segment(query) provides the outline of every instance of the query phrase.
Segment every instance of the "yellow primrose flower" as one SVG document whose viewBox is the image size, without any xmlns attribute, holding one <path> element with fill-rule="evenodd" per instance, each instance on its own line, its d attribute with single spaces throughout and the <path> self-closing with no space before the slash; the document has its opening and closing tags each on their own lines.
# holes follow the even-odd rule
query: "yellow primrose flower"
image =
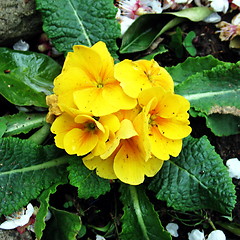
<svg viewBox="0 0 240 240">
<path fill-rule="evenodd" d="M 62 115 L 58 116 L 53 123 L 51 127 L 51 131 L 56 134 L 55 138 L 55 142 L 56 146 L 60 148 L 65 149 L 68 154 L 76 154 L 79 156 L 85 155 L 91 152 L 94 156 L 102 154 L 106 151 L 106 143 L 108 140 L 110 131 L 117 131 L 120 126 L 119 120 L 112 114 L 98 118 L 83 114 L 76 115 L 75 117 L 66 113 L 62 113 Z"/>
<path fill-rule="evenodd" d="M 118 178 L 123 182 L 128 184 L 135 185 L 141 184 L 144 180 L 144 176 L 152 177 L 159 171 L 162 166 L 163 161 L 155 157 L 151 157 L 150 146 L 147 133 L 148 130 L 146 122 L 146 117 L 143 112 L 142 112 L 137 115 L 137 117 L 132 121 L 126 118 L 122 120 L 120 128 L 116 133 L 115 139 L 111 145 L 106 151 L 105 153 L 100 156 L 92 158 L 83 158 L 83 161 L 86 167 L 92 170 L 96 168 L 96 173 L 101 177 L 109 179 L 114 179 Z M 126 116 L 127 112 L 126 111 L 122 114 Z M 132 115 L 131 111 L 128 111 L 130 116 Z"/>
<path fill-rule="evenodd" d="M 171 155 L 175 157 L 178 156 L 182 148 L 182 138 L 187 137 L 191 132 L 191 128 L 189 125 L 188 115 L 187 111 L 189 110 L 190 106 L 189 102 L 183 97 L 179 95 L 175 94 L 171 92 L 166 92 L 162 87 L 156 87 L 145 90 L 140 93 L 138 100 L 148 118 L 148 135 L 150 140 L 151 150 L 152 154 L 156 157 L 163 160 L 168 160 Z"/>
<path fill-rule="evenodd" d="M 114 77 L 114 61 L 107 49 L 106 45 L 102 42 L 98 42 L 94 46 L 90 47 L 79 45 L 73 46 L 73 52 L 69 52 L 65 61 L 62 72 L 54 81 L 54 92 L 58 97 L 58 104 L 61 110 L 64 108 L 74 108 L 79 110 L 82 112 L 88 112 L 95 116 L 101 116 L 113 113 L 121 109 L 130 109 L 136 106 L 136 100 L 126 95 L 122 89 L 119 82 Z"/>
<path fill-rule="evenodd" d="M 114 74 L 116 78 L 120 83 L 125 93 L 129 96 L 133 98 L 137 98 L 140 92 L 148 88 L 161 86 L 167 91 L 174 92 L 174 83 L 170 75 L 164 68 L 159 66 L 157 62 L 153 60 L 149 61 L 148 60 L 144 60 L 132 61 L 127 59 L 115 65 L 115 70 Z"/>
</svg>

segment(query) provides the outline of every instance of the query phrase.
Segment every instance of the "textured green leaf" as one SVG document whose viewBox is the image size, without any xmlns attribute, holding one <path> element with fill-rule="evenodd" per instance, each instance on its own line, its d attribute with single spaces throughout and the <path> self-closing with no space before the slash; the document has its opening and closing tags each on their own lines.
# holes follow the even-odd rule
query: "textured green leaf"
<svg viewBox="0 0 240 240">
<path fill-rule="evenodd" d="M 240 69 L 240 63 L 236 64 L 232 63 L 225 63 L 215 67 L 210 70 L 206 70 L 195 74 L 190 77 L 185 81 L 175 87 L 175 93 L 182 95 L 190 101 L 192 107 L 197 111 L 203 112 L 207 115 L 214 113 L 228 113 L 233 112 L 240 111 L 240 87 L 239 83 Z"/>
<path fill-rule="evenodd" d="M 27 133 L 31 130 L 42 126 L 46 123 L 46 113 L 31 113 L 19 112 L 19 113 L 12 115 L 7 115 L 3 117 L 0 117 L 0 123 L 3 121 L 7 122 L 6 123 L 6 128 L 4 132 L 4 137 L 16 135 L 22 133 Z"/>
<path fill-rule="evenodd" d="M 201 21 L 210 15 L 213 11 L 206 7 L 191 7 L 193 8 L 188 8 L 181 11 L 173 12 L 166 12 L 163 14 L 170 14 L 178 17 L 185 18 L 186 18 L 194 22 L 198 22 Z"/>
<path fill-rule="evenodd" d="M 195 32 L 194 31 L 190 31 L 185 38 L 183 42 L 183 44 L 186 49 L 191 56 L 195 56 L 197 53 L 196 48 L 194 47 L 192 42 L 193 40 L 196 36 Z"/>
<path fill-rule="evenodd" d="M 49 199 L 51 194 L 55 193 L 57 189 L 56 189 L 59 184 L 58 182 L 57 184 L 55 184 L 49 188 L 43 191 L 39 197 L 38 198 L 39 203 L 40 201 L 40 206 L 37 214 L 35 223 L 34 224 L 34 231 L 37 239 L 41 239 L 43 234 L 43 230 L 44 230 L 46 226 L 45 219 L 49 210 Z"/>
<path fill-rule="evenodd" d="M 43 19 L 43 28 L 58 51 L 66 53 L 67 52 L 72 51 L 72 46 L 80 44 L 82 45 L 91 46 L 98 41 L 102 41 L 106 43 L 111 53 L 114 55 L 117 48 L 115 40 L 120 36 L 120 27 L 116 20 L 117 8 L 113 6 L 113 1 L 105 0 L 88 0 L 87 2 L 83 0 L 61 0 L 57 1 L 45 0 L 36 0 L 37 5 L 37 9 L 41 11 Z"/>
<path fill-rule="evenodd" d="M 81 158 L 79 157 L 72 157 L 72 158 L 69 162 L 69 168 L 68 166 L 70 184 L 78 188 L 78 194 L 79 198 L 84 198 L 86 199 L 92 197 L 96 198 L 104 194 L 109 191 L 110 191 L 110 184 L 109 180 L 98 177 L 94 172 L 86 168 L 82 162 Z"/>
<path fill-rule="evenodd" d="M 171 16 L 159 14 L 146 14 L 137 18 L 131 25 L 123 36 L 121 45 L 120 49 L 120 53 L 129 53 L 141 51 L 145 50 L 162 34 L 185 20 L 181 18 L 175 18 Z"/>
<path fill-rule="evenodd" d="M 32 105 L 42 107 L 46 107 L 45 97 L 52 93 L 53 84 L 52 83 L 54 78 L 60 73 L 61 69 L 60 65 L 53 60 L 49 57 L 43 54 L 31 52 L 16 51 L 5 48 L 0 48 L 0 94 L 4 96 L 8 101 L 16 105 L 25 106 L 30 106 Z M 11 71 L 6 73 L 6 70 Z"/>
<path fill-rule="evenodd" d="M 197 73 L 199 73 L 205 70 L 210 70 L 214 67 L 221 64 L 225 63 L 218 60 L 211 55 L 203 57 L 189 57 L 186 61 L 175 66 L 170 67 L 166 67 L 166 70 L 170 73 L 176 85 L 184 81 L 189 77 Z"/>
<path fill-rule="evenodd" d="M 166 201 L 168 206 L 181 211 L 192 211 L 205 208 L 215 210 L 225 214 L 230 214 L 236 204 L 235 187 L 230 177 L 227 169 L 219 155 L 215 152 L 214 148 L 210 143 L 205 136 L 200 139 L 195 139 L 191 137 L 186 138 L 183 145 L 183 150 L 177 158 L 165 162 L 161 170 L 152 180 L 148 188 L 156 193 L 156 197 L 161 200 Z"/>
<path fill-rule="evenodd" d="M 122 240 L 137 240 L 141 239 L 148 240 L 170 240 L 172 239 L 169 233 L 164 230 L 159 219 L 158 215 L 154 209 L 152 204 L 150 202 L 145 193 L 145 189 L 141 186 L 133 186 L 129 185 L 121 184 L 120 190 L 121 194 L 121 200 L 124 206 L 123 208 L 124 214 L 121 220 L 122 222 L 122 231 L 120 236 Z"/>
<path fill-rule="evenodd" d="M 206 117 L 206 124 L 216 136 L 228 136 L 238 134 L 240 134 L 240 116 L 236 116 L 229 114 L 212 114 Z"/>
<path fill-rule="evenodd" d="M 50 219 L 44 232 L 44 234 L 43 239 L 48 240 L 76 240 L 76 237 L 81 228 L 82 225 L 80 217 L 77 215 L 66 211 L 55 209 L 57 208 L 50 207 L 50 210 L 52 214 L 52 219 Z"/>
<path fill-rule="evenodd" d="M 68 161 L 68 156 L 63 156 L 63 152 L 54 146 L 47 146 L 45 147 L 37 145 L 27 140 L 22 140 L 9 137 L 0 139 L 0 190 L 0 214 L 9 214 L 28 204 L 30 200 L 35 199 L 38 197 L 42 190 L 48 188 L 55 183 L 65 183 L 67 178 L 66 165 Z"/>
<path fill-rule="evenodd" d="M 182 37 L 183 33 L 181 29 L 182 28 L 177 27 L 176 30 L 176 32 L 172 35 L 171 36 L 171 40 L 169 44 L 169 47 L 174 50 L 175 53 L 178 58 L 181 58 L 183 55 L 183 44 Z"/>
</svg>

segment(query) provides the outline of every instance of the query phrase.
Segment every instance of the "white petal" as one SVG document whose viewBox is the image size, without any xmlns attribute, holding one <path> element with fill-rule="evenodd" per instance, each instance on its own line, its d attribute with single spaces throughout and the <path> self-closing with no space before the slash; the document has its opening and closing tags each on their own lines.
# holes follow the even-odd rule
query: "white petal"
<svg viewBox="0 0 240 240">
<path fill-rule="evenodd" d="M 228 168 L 229 174 L 230 177 L 233 178 L 240 179 L 240 162 L 237 158 L 234 158 L 227 160 L 226 164 Z"/>
<path fill-rule="evenodd" d="M 24 214 L 30 217 L 32 216 L 34 212 L 34 208 L 32 204 L 30 202 L 27 206 L 26 214 Z"/>
<path fill-rule="evenodd" d="M 179 227 L 176 223 L 168 223 L 166 227 L 166 230 L 172 235 L 170 236 L 177 237 L 179 236 L 177 231 Z"/>
<path fill-rule="evenodd" d="M 212 231 L 209 235 L 207 240 L 226 240 L 226 237 L 223 231 L 219 230 L 216 230 Z"/>
<path fill-rule="evenodd" d="M 228 0 L 214 0 L 211 2 L 211 6 L 215 12 L 221 12 L 226 13 L 229 7 L 229 3 Z"/>
<path fill-rule="evenodd" d="M 195 229 L 190 232 L 192 233 L 188 233 L 188 239 L 191 240 L 204 240 L 205 239 L 204 234 L 204 232 L 202 232 L 196 229 Z"/>
<path fill-rule="evenodd" d="M 238 14 L 234 16 L 231 22 L 233 25 L 240 25 L 240 13 L 238 13 Z"/>
<path fill-rule="evenodd" d="M 21 218 L 14 220 L 12 221 L 18 226 L 16 227 L 20 226 L 23 226 L 27 224 L 28 223 L 31 216 L 26 215 L 22 215 Z"/>
<path fill-rule="evenodd" d="M 14 222 L 16 221 L 11 220 L 3 222 L 0 226 L 0 229 L 4 229 L 8 230 L 9 229 L 13 229 L 19 226 L 20 225 L 18 225 Z"/>
</svg>

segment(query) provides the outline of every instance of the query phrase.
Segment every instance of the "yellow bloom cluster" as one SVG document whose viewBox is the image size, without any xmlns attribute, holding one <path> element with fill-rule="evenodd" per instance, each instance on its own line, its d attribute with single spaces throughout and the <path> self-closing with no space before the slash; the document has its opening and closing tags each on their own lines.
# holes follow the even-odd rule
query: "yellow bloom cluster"
<svg viewBox="0 0 240 240">
<path fill-rule="evenodd" d="M 82 157 L 84 165 L 91 170 L 95 169 L 98 176 L 108 179 L 119 179 L 123 182 L 133 185 L 142 184 L 145 176 L 152 177 L 160 170 L 164 161 L 169 159 L 170 155 L 176 157 L 180 153 L 182 146 L 182 139 L 190 134 L 191 130 L 188 118 L 189 103 L 184 97 L 174 94 L 174 83 L 168 72 L 154 61 L 142 60 L 135 61 L 127 60 L 115 64 L 104 42 L 99 42 L 91 47 L 79 45 L 73 47 L 73 52 L 68 53 L 61 73 L 54 81 L 54 95 L 48 96 L 47 101 L 50 106 L 48 118 L 50 122 L 53 114 L 57 115 L 51 127 L 51 131 L 56 134 L 55 139 L 56 146 L 65 150 L 69 154 L 76 154 Z"/>
</svg>

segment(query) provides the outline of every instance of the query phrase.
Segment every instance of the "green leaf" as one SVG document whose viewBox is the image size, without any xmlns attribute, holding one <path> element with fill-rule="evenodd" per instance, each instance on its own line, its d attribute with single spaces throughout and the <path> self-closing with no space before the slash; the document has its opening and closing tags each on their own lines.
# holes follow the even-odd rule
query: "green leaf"
<svg viewBox="0 0 240 240">
<path fill-rule="evenodd" d="M 141 58 L 142 59 L 150 60 L 155 58 L 155 56 L 159 55 L 168 51 L 163 45 L 159 45 L 152 53 Z"/>
<path fill-rule="evenodd" d="M 203 57 L 188 57 L 186 61 L 175 66 L 170 67 L 166 67 L 166 70 L 169 72 L 173 79 L 176 85 L 184 81 L 189 77 L 197 73 L 203 72 L 205 70 L 210 70 L 214 67 L 218 65 L 224 64 L 224 62 L 222 62 L 215 58 L 211 55 Z"/>
<path fill-rule="evenodd" d="M 166 161 L 160 171 L 152 180 L 149 186 L 149 189 L 155 192 L 157 199 L 167 201 L 167 205 L 174 208 L 175 210 L 186 211 L 192 211 L 202 209 L 210 209 L 218 211 L 225 214 L 230 214 L 234 207 L 236 202 L 235 187 L 230 177 L 227 169 L 219 155 L 215 152 L 214 148 L 207 139 L 205 136 L 199 139 L 195 139 L 191 137 L 185 138 L 182 151 L 178 157 L 171 160 Z"/>
<path fill-rule="evenodd" d="M 240 116 L 236 116 L 229 114 L 212 114 L 206 117 L 206 124 L 216 136 L 228 136 L 238 134 L 240 134 Z"/>
<path fill-rule="evenodd" d="M 82 226 L 81 220 L 79 216 L 75 214 L 66 211 L 55 209 L 57 208 L 51 207 L 50 206 L 50 210 L 52 214 L 52 218 L 50 219 L 44 232 L 44 234 L 43 238 L 46 240 L 76 240 L 76 237 Z"/>
<path fill-rule="evenodd" d="M 178 58 L 181 58 L 183 55 L 183 47 L 182 36 L 183 32 L 182 32 L 181 28 L 177 27 L 176 30 L 175 35 L 174 33 L 171 37 L 171 40 L 169 46 L 175 53 Z"/>
<path fill-rule="evenodd" d="M 160 14 L 146 14 L 137 18 L 131 25 L 123 36 L 121 45 L 120 49 L 120 53 L 129 53 L 141 51 L 145 50 L 162 34 L 185 20 L 186 19 L 180 18 L 175 18 L 171 16 Z"/>
<path fill-rule="evenodd" d="M 186 18 L 194 22 L 197 22 L 201 21 L 210 15 L 213 11 L 206 7 L 191 7 L 193 8 L 188 8 L 181 11 L 173 12 L 166 12 L 163 14 L 170 14 L 178 17 L 185 18 Z"/>
<path fill-rule="evenodd" d="M 36 220 L 34 224 L 34 231 L 37 239 L 41 239 L 43 234 L 43 230 L 44 230 L 46 226 L 45 219 L 49 210 L 48 211 L 49 205 L 49 199 L 51 194 L 55 193 L 57 189 L 56 189 L 59 184 L 59 183 L 52 185 L 51 187 L 43 191 L 39 197 L 38 198 L 39 203 L 40 201 L 40 206 L 36 216 Z"/>
<path fill-rule="evenodd" d="M 141 51 L 146 50 L 160 35 L 179 24 L 188 19 L 192 21 L 201 21 L 213 12 L 205 7 L 197 7 L 195 8 L 191 8 L 176 12 L 167 12 L 160 14 L 146 14 L 139 17 L 134 21 L 123 36 L 122 40 L 122 44 L 120 48 L 120 53 L 129 53 Z"/>
<path fill-rule="evenodd" d="M 46 113 L 31 113 L 19 112 L 19 113 L 12 115 L 7 115 L 3 117 L 0 117 L 0 123 L 4 121 L 5 123 L 6 121 L 6 128 L 4 132 L 4 137 L 6 137 L 16 135 L 22 133 L 27 133 L 31 130 L 42 126 L 46 123 Z"/>
<path fill-rule="evenodd" d="M 9 137 L 0 139 L 0 190 L 0 214 L 4 214 L 6 215 L 10 214 L 29 203 L 29 201 L 38 197 L 42 190 L 50 187 L 55 183 L 65 183 L 67 178 L 66 165 L 68 161 L 68 156 L 63 156 L 63 152 L 54 146 L 45 146 L 45 147 L 37 145 L 27 140 L 22 140 Z"/>
<path fill-rule="evenodd" d="M 0 94 L 4 96 L 8 101 L 16 105 L 23 106 L 30 106 L 32 105 L 40 107 L 47 107 L 45 100 L 46 95 L 48 95 L 52 93 L 53 84 L 52 83 L 54 79 L 60 72 L 61 68 L 59 64 L 49 57 L 43 54 L 31 52 L 16 51 L 5 48 L 0 48 Z"/>
<path fill-rule="evenodd" d="M 207 115 L 214 113 L 233 113 L 240 110 L 240 87 L 239 82 L 240 70 L 239 63 L 236 64 L 232 63 L 225 63 L 215 67 L 210 70 L 206 70 L 195 74 L 190 77 L 185 81 L 175 87 L 175 92 L 183 96 L 189 100 L 193 108 L 197 111 L 205 113 Z"/>
<path fill-rule="evenodd" d="M 240 237 L 240 224 L 239 224 L 232 222 L 228 222 L 216 221 L 215 223 L 223 228 Z"/>
<path fill-rule="evenodd" d="M 154 209 L 152 204 L 150 202 L 145 193 L 145 189 L 141 186 L 133 186 L 129 185 L 121 184 L 120 190 L 121 194 L 121 200 L 124 206 L 123 208 L 124 214 L 121 220 L 122 222 L 122 231 L 120 236 L 122 240 L 137 240 L 141 239 L 148 240 L 172 240 L 171 235 L 166 231 L 164 229 L 159 219 L 158 215 Z"/>
<path fill-rule="evenodd" d="M 0 117 L 0 136 L 1 138 L 6 131 L 7 127 L 7 121 L 4 117 Z"/>
<path fill-rule="evenodd" d="M 88 0 L 87 2 L 83 0 L 61 0 L 57 1 L 45 0 L 36 0 L 37 10 L 41 11 L 43 20 L 43 28 L 58 51 L 65 53 L 73 50 L 72 49 L 73 45 L 82 45 L 91 46 L 98 41 L 102 41 L 106 43 L 110 51 L 114 56 L 117 49 L 116 40 L 120 35 L 120 26 L 116 19 L 117 8 L 113 5 L 113 1 L 105 0 Z"/>
<path fill-rule="evenodd" d="M 190 31 L 185 38 L 183 42 L 183 45 L 191 56 L 195 56 L 197 53 L 196 49 L 193 44 L 192 42 L 193 40 L 196 36 L 195 32 L 194 31 Z"/>
<path fill-rule="evenodd" d="M 92 197 L 97 198 L 101 195 L 105 194 L 106 192 L 110 191 L 110 184 L 109 180 L 98 177 L 95 173 L 95 172 L 90 170 L 85 167 L 80 157 L 72 157 L 68 164 L 70 164 L 68 168 L 70 184 L 78 188 L 78 194 L 79 198 L 84 198 L 86 199 Z"/>
</svg>

